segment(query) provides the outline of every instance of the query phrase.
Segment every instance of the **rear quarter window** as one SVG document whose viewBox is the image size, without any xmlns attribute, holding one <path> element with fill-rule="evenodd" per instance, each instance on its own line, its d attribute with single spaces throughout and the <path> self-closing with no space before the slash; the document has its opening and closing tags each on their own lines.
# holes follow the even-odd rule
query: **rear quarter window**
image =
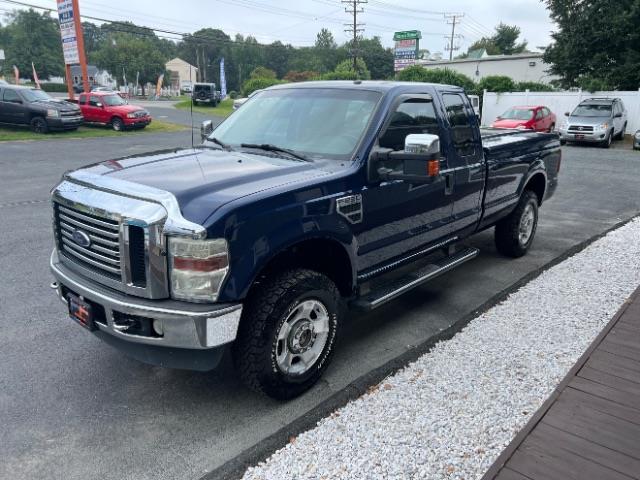
<svg viewBox="0 0 640 480">
<path fill-rule="evenodd" d="M 447 93 L 442 95 L 449 124 L 451 128 L 451 134 L 454 147 L 460 157 L 475 155 L 476 143 L 474 137 L 474 131 L 462 97 L 460 94 Z"/>
</svg>

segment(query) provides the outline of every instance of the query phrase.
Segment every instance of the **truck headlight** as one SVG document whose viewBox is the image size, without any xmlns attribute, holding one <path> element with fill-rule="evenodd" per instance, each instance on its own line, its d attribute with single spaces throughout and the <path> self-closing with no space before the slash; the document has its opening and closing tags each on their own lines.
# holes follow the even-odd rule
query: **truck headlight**
<svg viewBox="0 0 640 480">
<path fill-rule="evenodd" d="M 169 237 L 168 241 L 171 293 L 172 298 L 195 302 L 213 302 L 217 300 L 220 288 L 229 269 L 229 262 L 227 242 L 223 239 L 199 240 L 180 237 Z"/>
<path fill-rule="evenodd" d="M 47 112 L 47 117 L 56 118 L 60 116 L 59 111 L 55 109 L 48 109 Z"/>
</svg>

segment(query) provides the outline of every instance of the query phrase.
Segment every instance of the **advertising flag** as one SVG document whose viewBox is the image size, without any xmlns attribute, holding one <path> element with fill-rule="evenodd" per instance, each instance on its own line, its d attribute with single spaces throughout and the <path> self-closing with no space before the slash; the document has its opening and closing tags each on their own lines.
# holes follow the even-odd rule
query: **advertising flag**
<svg viewBox="0 0 640 480">
<path fill-rule="evenodd" d="M 35 67 L 34 63 L 32 61 L 32 65 L 33 77 L 37 89 L 41 89 L 40 83 L 39 80 Z"/>
<path fill-rule="evenodd" d="M 225 64 L 224 59 L 223 57 L 220 61 L 220 79 L 221 97 L 222 99 L 226 98 L 227 94 L 226 76 L 225 73 Z"/>
<path fill-rule="evenodd" d="M 160 98 L 162 85 L 163 82 L 164 74 L 161 74 L 158 78 L 157 84 L 156 87 L 156 96 Z"/>
<path fill-rule="evenodd" d="M 15 78 L 15 84 L 18 85 L 19 83 L 19 70 L 17 66 L 15 65 L 13 65 L 14 74 Z"/>
</svg>

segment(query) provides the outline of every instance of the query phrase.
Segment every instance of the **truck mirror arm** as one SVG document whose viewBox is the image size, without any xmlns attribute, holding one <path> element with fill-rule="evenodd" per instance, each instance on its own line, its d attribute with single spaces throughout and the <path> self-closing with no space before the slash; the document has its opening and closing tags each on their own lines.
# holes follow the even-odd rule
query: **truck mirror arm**
<svg viewBox="0 0 640 480">
<path fill-rule="evenodd" d="M 428 167 L 429 160 L 439 160 L 436 158 L 423 154 L 408 153 L 404 151 L 397 151 L 387 148 L 376 148 L 371 153 L 369 159 L 369 166 L 370 176 L 381 181 L 391 181 L 400 180 L 409 182 L 413 184 L 428 184 L 433 182 L 440 177 L 439 173 L 429 176 Z M 388 162 L 393 163 L 396 168 L 390 168 L 385 165 Z"/>
</svg>

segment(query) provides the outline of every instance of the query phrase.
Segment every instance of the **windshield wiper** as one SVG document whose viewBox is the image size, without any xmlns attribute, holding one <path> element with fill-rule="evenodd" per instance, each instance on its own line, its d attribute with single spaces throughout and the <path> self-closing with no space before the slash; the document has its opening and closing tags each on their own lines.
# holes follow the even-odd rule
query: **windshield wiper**
<svg viewBox="0 0 640 480">
<path fill-rule="evenodd" d="M 271 151 L 276 152 L 285 153 L 297 159 L 308 162 L 312 162 L 311 159 L 293 150 L 281 147 L 271 144 L 258 144 L 242 143 L 241 146 L 243 148 L 253 148 L 262 150 L 267 151 Z"/>
<path fill-rule="evenodd" d="M 213 138 L 207 138 L 207 140 L 218 145 L 223 149 L 227 151 L 233 151 L 233 148 L 229 145 L 223 142 L 217 138 L 215 137 L 211 137 Z"/>
</svg>

